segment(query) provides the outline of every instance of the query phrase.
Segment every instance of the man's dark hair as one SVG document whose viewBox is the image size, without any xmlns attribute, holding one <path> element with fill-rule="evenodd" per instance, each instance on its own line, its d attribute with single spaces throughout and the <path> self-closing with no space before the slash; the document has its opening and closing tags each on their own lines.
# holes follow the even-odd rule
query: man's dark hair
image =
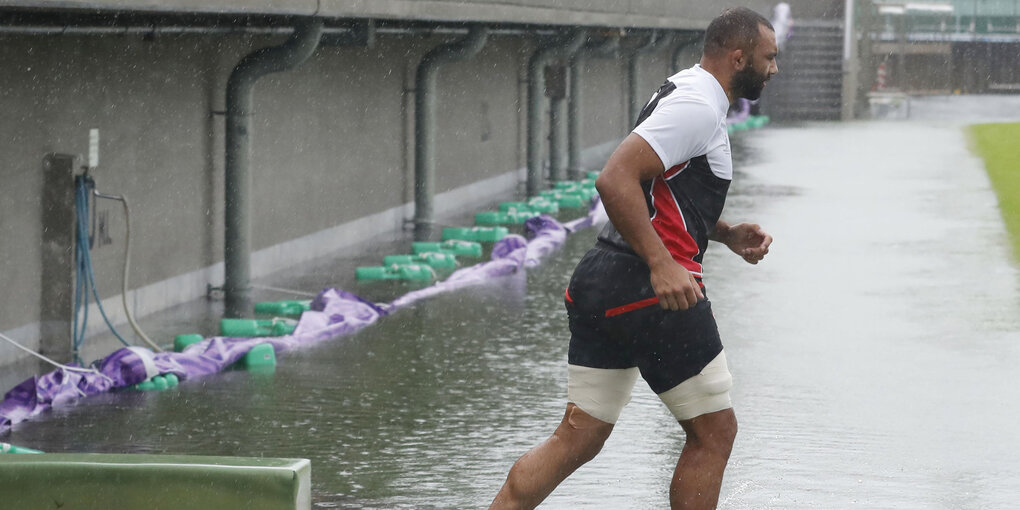
<svg viewBox="0 0 1020 510">
<path fill-rule="evenodd" d="M 735 7 L 726 9 L 710 23 L 706 31 L 703 51 L 705 55 L 714 56 L 733 49 L 751 50 L 758 42 L 760 30 L 758 26 L 763 25 L 774 31 L 773 27 L 768 19 L 754 11 L 745 7 Z"/>
</svg>

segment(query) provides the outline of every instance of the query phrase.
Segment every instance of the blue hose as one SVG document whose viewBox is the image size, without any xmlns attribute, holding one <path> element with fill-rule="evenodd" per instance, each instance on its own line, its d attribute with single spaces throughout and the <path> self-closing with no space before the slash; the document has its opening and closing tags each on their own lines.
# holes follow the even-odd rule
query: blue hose
<svg viewBox="0 0 1020 510">
<path fill-rule="evenodd" d="M 89 211 L 89 199 L 94 187 L 94 181 L 85 175 L 75 177 L 76 191 L 76 210 L 77 224 L 75 257 L 76 257 L 75 301 L 75 312 L 73 320 L 73 349 L 75 360 L 80 361 L 79 350 L 85 339 L 85 334 L 88 316 L 89 294 L 91 293 L 105 322 L 117 339 L 126 346 L 130 346 L 117 331 L 108 318 L 102 305 L 96 284 L 90 254 L 90 234 L 88 225 Z"/>
</svg>

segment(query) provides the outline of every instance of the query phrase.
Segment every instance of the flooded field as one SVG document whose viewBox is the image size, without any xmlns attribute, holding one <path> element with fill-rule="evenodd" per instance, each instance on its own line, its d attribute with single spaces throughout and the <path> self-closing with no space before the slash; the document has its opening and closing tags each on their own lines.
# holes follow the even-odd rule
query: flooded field
<svg viewBox="0 0 1020 510">
<path fill-rule="evenodd" d="M 907 508 L 968 509 L 1015 508 L 1020 500 L 1020 434 L 1015 429 L 1020 409 L 1020 280 L 993 193 L 980 161 L 969 151 L 962 126 L 973 107 L 934 99 L 914 105 L 916 120 L 776 127 L 735 135 L 736 175 L 724 219 L 759 222 L 776 238 L 768 259 L 752 267 L 717 244 L 706 255 L 706 279 L 735 381 L 733 396 L 740 429 L 719 506 L 726 509 Z M 567 328 L 561 297 L 574 264 L 593 243 L 593 230 L 572 236 L 561 253 L 526 275 L 422 303 L 357 334 L 283 356 L 274 375 L 225 372 L 164 393 L 108 393 L 19 425 L 5 441 L 53 452 L 129 452 L 311 458 L 316 508 L 480 508 L 489 503 L 515 459 L 554 430 L 565 404 Z M 601 455 L 561 486 L 542 508 L 665 508 L 669 478 L 684 441 L 681 429 L 641 381 Z M 355 265 L 379 259 L 377 254 L 341 259 L 272 282 L 308 290 L 334 284 L 384 300 L 402 289 L 357 287 L 349 281 Z M 168 332 L 208 327 L 217 308 L 204 303 L 160 318 Z M 977 99 L 988 116 L 1003 110 L 994 98 Z"/>
</svg>

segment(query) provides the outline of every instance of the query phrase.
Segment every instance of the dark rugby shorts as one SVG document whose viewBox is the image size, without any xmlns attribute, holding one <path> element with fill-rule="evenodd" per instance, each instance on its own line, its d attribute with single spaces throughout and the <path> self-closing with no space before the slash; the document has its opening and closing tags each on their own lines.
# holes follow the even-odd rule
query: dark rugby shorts
<svg viewBox="0 0 1020 510">
<path fill-rule="evenodd" d="M 700 399 L 711 396 L 716 402 L 711 406 L 728 408 L 731 382 L 717 326 L 708 299 L 700 299 L 693 308 L 680 311 L 662 310 L 651 286 L 648 266 L 636 255 L 599 243 L 582 258 L 574 272 L 565 295 L 571 334 L 568 358 L 572 379 L 578 374 L 603 373 L 595 369 L 606 369 L 607 375 L 636 367 L 651 389 L 659 396 L 700 375 L 714 361 L 719 364 L 705 381 L 683 388 L 681 400 Z M 602 396 L 591 401 L 616 400 L 615 406 L 621 409 L 629 399 L 630 387 L 610 394 L 599 388 L 589 389 Z M 627 385 L 626 379 L 615 376 L 599 379 L 584 374 L 584 385 Z M 615 422 L 620 410 L 610 410 L 605 421 Z M 675 415 L 679 412 L 667 399 L 663 398 Z M 691 407 L 685 400 L 676 405 Z M 575 389 L 575 382 L 571 381 L 570 391 Z"/>
</svg>

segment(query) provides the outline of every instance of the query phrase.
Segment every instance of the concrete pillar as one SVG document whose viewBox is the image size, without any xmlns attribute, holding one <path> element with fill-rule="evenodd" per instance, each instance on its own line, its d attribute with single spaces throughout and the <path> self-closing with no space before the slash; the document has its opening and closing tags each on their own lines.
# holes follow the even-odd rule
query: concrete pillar
<svg viewBox="0 0 1020 510">
<path fill-rule="evenodd" d="M 567 179 L 572 180 L 580 180 L 583 172 L 581 160 L 581 115 L 582 93 L 581 80 L 584 62 L 583 49 L 570 60 L 568 68 L 567 129 Z"/>
<path fill-rule="evenodd" d="M 854 0 L 846 0 L 844 15 L 844 47 L 842 101 L 841 120 L 852 120 L 855 116 L 858 91 L 860 87 L 859 78 L 860 61 L 856 33 L 857 29 Z"/>
<path fill-rule="evenodd" d="M 74 173 L 80 165 L 74 156 L 63 154 L 48 154 L 43 161 L 43 185 L 41 201 L 42 238 L 40 288 L 40 341 L 39 352 L 59 362 L 71 362 L 72 344 L 72 320 L 74 312 L 73 298 L 75 279 L 74 249 L 75 241 L 75 198 Z"/>
<path fill-rule="evenodd" d="M 614 55 L 618 52 L 620 44 L 620 34 L 616 33 L 592 48 L 581 48 L 573 54 L 569 61 L 567 112 L 567 178 L 571 180 L 582 180 L 584 169 L 581 161 L 582 145 L 582 128 L 581 124 L 582 114 L 581 110 L 583 89 L 581 85 L 583 69 L 587 57 Z"/>
<path fill-rule="evenodd" d="M 549 169 L 549 181 L 554 182 L 564 181 L 567 177 L 567 124 L 568 120 L 567 101 L 567 68 L 559 65 L 554 65 L 546 68 L 545 76 L 546 80 L 546 89 L 550 102 Z"/>
<path fill-rule="evenodd" d="M 641 87 L 639 81 L 639 59 L 641 55 L 655 49 L 657 43 L 659 39 L 658 34 L 654 32 L 648 35 L 644 43 L 628 52 L 625 55 L 627 66 L 628 103 L 627 116 L 628 116 L 626 124 L 628 131 L 632 128 L 645 104 L 647 99 L 645 92 Z"/>
<path fill-rule="evenodd" d="M 532 54 L 528 62 L 527 147 L 527 173 L 526 192 L 529 197 L 536 195 L 545 184 L 543 175 L 541 148 L 542 115 L 545 104 L 545 77 L 546 65 L 554 58 L 572 55 L 582 47 L 587 37 L 587 31 L 576 28 L 569 38 L 540 45 Z"/>
</svg>

